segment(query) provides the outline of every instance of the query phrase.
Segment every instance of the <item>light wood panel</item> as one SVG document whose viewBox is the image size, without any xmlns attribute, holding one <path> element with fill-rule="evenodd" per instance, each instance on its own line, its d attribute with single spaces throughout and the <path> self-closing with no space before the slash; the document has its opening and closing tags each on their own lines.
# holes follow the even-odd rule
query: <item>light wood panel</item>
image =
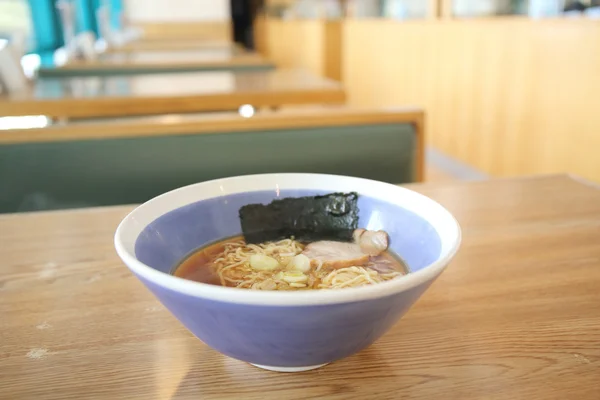
<svg viewBox="0 0 600 400">
<path fill-rule="evenodd" d="M 339 83 L 319 77 L 302 70 L 276 70 L 265 72 L 212 72 L 73 78 L 47 78 L 37 80 L 31 90 L 16 93 L 0 95 L 0 116 L 44 115 L 54 117 L 84 118 L 88 117 L 119 116 L 233 110 L 247 103 L 257 107 L 305 104 L 339 104 L 345 101 L 345 91 Z"/>
<path fill-rule="evenodd" d="M 342 22 L 338 21 L 316 20 L 282 20 L 269 17 L 266 21 L 268 56 L 278 67 L 288 68 L 293 67 L 303 67 L 318 75 L 334 79 L 341 79 L 342 39 Z"/>
<path fill-rule="evenodd" d="M 323 108 L 309 107 L 307 108 L 286 108 L 276 111 L 262 111 L 249 118 L 240 116 L 238 112 L 181 115 L 177 114 L 126 118 L 116 118 L 108 120 L 87 120 L 59 123 L 43 128 L 20 129 L 0 131 L 0 143 L 50 142 L 77 139 L 81 140 L 102 139 L 117 137 L 140 137 L 171 134 L 177 135 L 240 130 L 297 129 L 315 126 L 321 127 L 347 125 L 362 125 L 407 123 L 415 125 L 419 136 L 423 134 L 422 129 L 423 111 L 416 109 L 383 110 L 336 107 Z"/>
<path fill-rule="evenodd" d="M 256 52 L 266 57 L 270 56 L 269 55 L 268 34 L 268 26 L 267 19 L 264 13 L 259 13 L 255 18 L 253 22 L 253 33 L 254 45 Z"/>
<path fill-rule="evenodd" d="M 227 50 L 236 53 L 242 53 L 246 51 L 244 47 L 236 43 L 223 40 L 182 39 L 147 40 L 139 39 L 118 46 L 108 47 L 107 53 L 135 52 L 146 51 L 200 51 Z"/>
<path fill-rule="evenodd" d="M 135 26 L 143 31 L 143 40 L 184 39 L 191 39 L 214 40 L 226 41 L 231 42 L 233 35 L 231 21 L 211 21 L 193 22 L 180 21 L 176 22 L 136 22 Z"/>
<path fill-rule="evenodd" d="M 344 39 L 344 79 L 351 104 L 368 106 L 405 105 L 423 107 L 428 115 L 428 143 L 449 155 L 492 175 L 511 176 L 522 174 L 572 172 L 600 182 L 600 159 L 596 154 L 600 144 L 600 114 L 595 99 L 600 91 L 600 23 L 587 20 L 532 20 L 508 17 L 487 19 L 399 22 L 380 20 L 349 20 L 345 22 Z"/>
<path fill-rule="evenodd" d="M 217 354 L 185 330 L 118 259 L 113 247 L 114 227 L 133 207 L 116 207 L 0 216 L 1 363 L 0 393 L 7 399 L 276 399 L 297 400 L 311 398 L 338 400 L 381 399 L 460 399 L 597 400 L 600 389 L 600 267 L 600 242 L 596 239 L 600 224 L 600 190 L 564 176 L 471 183 L 449 183 L 408 186 L 446 205 L 463 227 L 463 245 L 455 260 L 401 321 L 367 350 L 317 370 L 293 374 L 271 373 Z"/>
<path fill-rule="evenodd" d="M 323 76 L 340 81 L 342 80 L 343 75 L 342 68 L 343 46 L 343 32 L 342 34 L 343 24 L 341 21 L 324 21 L 324 44 L 323 55 L 324 59 L 323 72 Z"/>
<path fill-rule="evenodd" d="M 438 16 L 445 19 L 449 19 L 452 18 L 453 14 L 452 9 L 452 4 L 453 0 L 437 0 L 438 14 Z"/>
</svg>

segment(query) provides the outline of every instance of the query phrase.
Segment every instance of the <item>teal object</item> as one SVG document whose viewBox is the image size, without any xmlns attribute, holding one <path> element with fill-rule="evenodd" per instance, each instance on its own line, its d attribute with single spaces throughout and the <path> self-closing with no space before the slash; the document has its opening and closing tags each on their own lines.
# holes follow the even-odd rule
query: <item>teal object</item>
<svg viewBox="0 0 600 400">
<path fill-rule="evenodd" d="M 110 22 L 111 28 L 117 31 L 123 29 L 123 14 L 124 10 L 123 5 L 123 0 L 105 0 L 108 2 L 110 9 Z"/>
<path fill-rule="evenodd" d="M 54 59 L 54 50 L 49 50 L 45 51 L 39 51 L 32 54 L 37 54 L 40 58 L 40 68 L 50 68 L 54 67 L 55 64 Z"/>
<path fill-rule="evenodd" d="M 85 32 L 93 32 L 97 39 L 99 36 L 99 30 L 96 18 L 96 11 L 95 4 L 94 0 L 75 0 L 74 7 L 75 5 L 75 19 L 76 23 L 75 29 L 75 33 L 78 34 Z"/>
<path fill-rule="evenodd" d="M 204 67 L 191 65 L 192 66 L 181 65 L 170 67 L 164 67 L 159 65 L 156 67 L 123 68 L 116 65 L 109 67 L 95 69 L 91 68 L 85 68 L 79 69 L 72 67 L 67 69 L 59 68 L 40 68 L 38 72 L 38 77 L 52 77 L 63 78 L 74 77 L 97 76 L 132 75 L 141 74 L 167 73 L 188 72 L 230 71 L 235 72 L 267 71 L 275 69 L 274 64 L 246 65 L 236 65 L 208 66 Z"/>
<path fill-rule="evenodd" d="M 64 45 L 64 42 L 59 14 L 55 6 L 55 0 L 29 0 L 30 12 L 34 34 L 35 42 L 34 53 L 43 54 L 53 53 L 55 50 Z"/>
<path fill-rule="evenodd" d="M 348 126 L 258 131 L 239 131 L 226 133 L 154 136 L 133 138 L 80 140 L 39 143 L 0 144 L 0 209 L 2 213 L 138 203 L 146 201 L 164 192 L 193 183 L 231 176 L 262 173 L 287 172 L 322 173 L 346 175 L 373 179 L 393 183 L 406 183 L 415 181 L 416 133 L 412 124 L 387 124 L 383 125 Z"/>
</svg>

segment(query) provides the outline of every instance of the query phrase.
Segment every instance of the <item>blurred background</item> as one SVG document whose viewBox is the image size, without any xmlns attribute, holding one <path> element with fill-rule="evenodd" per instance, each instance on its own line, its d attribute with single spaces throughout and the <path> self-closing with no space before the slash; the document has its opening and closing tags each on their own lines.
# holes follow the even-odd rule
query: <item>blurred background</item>
<svg viewBox="0 0 600 400">
<path fill-rule="evenodd" d="M 600 122 L 594 109 L 598 103 L 600 59 L 598 1 L 508 0 L 461 0 L 313 1 L 268 1 L 265 32 L 256 44 L 281 65 L 301 65 L 318 70 L 320 46 L 307 38 L 320 34 L 324 26 L 340 32 L 339 61 L 329 75 L 343 80 L 351 104 L 374 106 L 414 105 L 423 107 L 427 116 L 427 143 L 432 149 L 492 177 L 569 172 L 600 181 L 600 162 L 594 153 L 600 142 Z M 291 50 L 289 44 L 302 42 L 299 49 Z"/>
<path fill-rule="evenodd" d="M 279 119 L 324 121 L 322 113 L 343 107 L 345 117 L 340 126 L 358 125 L 366 138 L 370 134 L 362 122 L 347 122 L 368 110 L 386 113 L 379 124 L 390 124 L 390 113 L 414 108 L 424 115 L 410 122 L 415 128 L 415 143 L 411 142 L 412 178 L 382 177 L 373 172 L 366 177 L 407 182 L 482 179 L 539 174 L 571 173 L 600 183 L 600 117 L 598 97 L 600 90 L 600 1 L 538 0 L 70 0 L 0 0 L 0 39 L 6 48 L 0 60 L 0 136 L 4 130 L 6 153 L 0 149 L 0 177 L 4 179 L 4 190 L 12 182 L 41 179 L 35 169 L 57 161 L 24 148 L 24 143 L 57 141 L 52 135 L 74 139 L 89 132 L 106 132 L 102 125 L 122 121 L 124 138 L 158 123 L 176 131 L 191 114 L 202 129 L 216 129 L 206 118 L 215 118 L 214 112 L 223 112 L 222 117 Z M 59 100 L 100 98 L 105 108 L 112 99 L 136 92 L 129 111 L 114 102 L 113 112 L 78 112 L 79 101 L 60 105 Z M 344 99 L 326 100 L 331 93 L 307 100 L 290 100 L 312 85 L 339 85 Z M 32 193 L 46 193 L 34 185 L 5 200 L 7 210 L 45 209 L 43 205 L 30 207 Z M 211 99 L 207 109 L 200 108 L 203 99 L 189 100 L 194 84 L 203 93 L 234 93 L 238 99 L 218 108 Z M 188 103 L 180 99 L 163 109 L 154 103 L 135 105 L 143 96 L 176 96 L 188 94 Z M 258 168 L 220 169 L 232 173 L 298 170 L 298 165 L 286 166 L 274 161 Z M 29 160 L 29 172 L 13 177 L 15 159 L 22 160 L 21 151 L 39 164 Z M 358 174 L 338 166 L 346 162 L 340 152 L 335 169 L 323 167 L 323 172 Z M 306 128 L 314 132 L 333 122 L 328 120 Z M 189 175 L 190 181 L 224 175 L 217 172 L 205 176 Z M 177 84 L 182 78 L 170 78 L 174 73 L 187 74 L 185 83 Z M 152 113 L 154 120 L 127 119 Z M 381 159 L 374 147 L 366 158 Z M 107 202 L 144 201 L 135 197 Z M 89 203 L 76 195 L 68 201 Z M 264 121 L 262 131 L 276 129 Z M 295 130 L 299 126 L 277 126 L 283 130 Z M 22 73 L 9 65 L 16 59 Z M 151 72 L 154 80 L 140 81 Z M 276 84 L 286 90 L 274 94 Z M 240 92 L 254 94 L 241 100 Z M 306 75 L 288 75 L 292 70 Z M 99 161 L 94 171 L 104 168 Z"/>
</svg>

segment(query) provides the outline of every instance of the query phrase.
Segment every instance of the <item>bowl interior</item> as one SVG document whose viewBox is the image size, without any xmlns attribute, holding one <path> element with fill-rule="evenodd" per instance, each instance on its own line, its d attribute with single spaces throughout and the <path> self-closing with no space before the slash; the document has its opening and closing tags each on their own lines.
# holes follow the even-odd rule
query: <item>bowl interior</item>
<svg viewBox="0 0 600 400">
<path fill-rule="evenodd" d="M 167 273 L 191 252 L 207 244 L 233 236 L 241 234 L 241 228 L 238 211 L 241 206 L 252 203 L 268 203 L 276 198 L 307 196 L 329 193 L 333 190 L 295 189 L 281 189 L 277 187 L 270 190 L 250 191 L 239 193 L 227 194 L 198 201 L 179 207 L 160 216 L 143 228 L 135 241 L 135 256 L 139 261 L 156 270 Z M 439 258 L 442 252 L 442 241 L 436 229 L 427 218 L 393 202 L 363 194 L 359 192 L 359 227 L 374 230 L 384 230 L 390 235 L 390 249 L 407 263 L 411 272 L 419 271 Z"/>
</svg>

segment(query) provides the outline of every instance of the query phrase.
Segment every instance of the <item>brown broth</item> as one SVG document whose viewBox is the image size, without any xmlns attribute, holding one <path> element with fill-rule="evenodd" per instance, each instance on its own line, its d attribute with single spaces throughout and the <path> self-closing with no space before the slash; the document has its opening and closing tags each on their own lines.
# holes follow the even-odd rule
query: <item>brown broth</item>
<svg viewBox="0 0 600 400">
<path fill-rule="evenodd" d="M 218 276 L 213 271 L 211 267 L 212 262 L 216 256 L 224 250 L 226 244 L 243 240 L 243 236 L 231 237 L 219 242 L 217 242 L 201 248 L 193 252 L 179 263 L 173 270 L 173 275 L 181 278 L 198 282 L 221 286 Z M 403 274 L 408 274 L 409 270 L 405 262 L 393 253 L 389 251 L 385 251 L 380 255 L 376 257 L 371 257 L 371 261 L 377 265 L 385 266 L 389 270 L 400 272 Z"/>
</svg>

